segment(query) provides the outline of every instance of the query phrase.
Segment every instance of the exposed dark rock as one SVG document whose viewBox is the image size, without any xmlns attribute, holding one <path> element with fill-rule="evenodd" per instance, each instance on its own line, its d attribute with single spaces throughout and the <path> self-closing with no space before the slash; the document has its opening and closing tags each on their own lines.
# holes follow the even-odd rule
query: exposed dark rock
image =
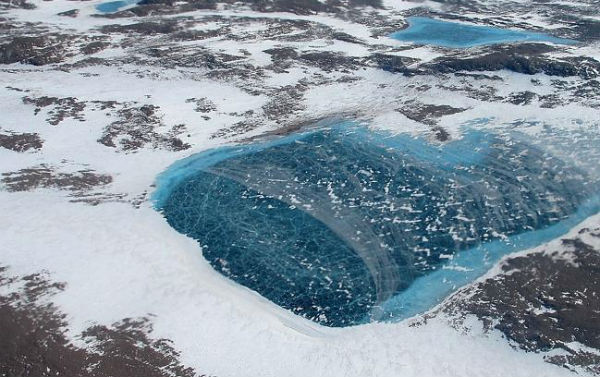
<svg viewBox="0 0 600 377">
<path fill-rule="evenodd" d="M 556 51 L 556 48 L 548 44 L 542 43 L 520 43 L 518 44 L 514 44 L 494 46 L 490 47 L 490 48 L 510 54 L 514 54 L 530 56 L 540 55 Z"/>
<path fill-rule="evenodd" d="M 375 8 L 383 8 L 382 0 L 350 0 L 349 3 L 350 6 L 353 7 L 369 6 Z"/>
<path fill-rule="evenodd" d="M 126 108 L 119 111 L 119 115 L 120 119 L 112 123 L 106 127 L 101 138 L 97 141 L 106 146 L 116 148 L 123 151 L 135 151 L 149 144 L 152 148 L 159 149 L 164 149 L 172 151 L 179 151 L 187 149 L 191 147 L 189 144 L 185 143 L 177 136 L 185 131 L 185 125 L 177 125 L 173 127 L 165 133 L 157 133 L 156 128 L 164 125 L 157 113 L 158 107 L 151 105 L 145 105 L 140 107 Z"/>
<path fill-rule="evenodd" d="M 432 130 L 436 140 L 441 142 L 445 142 L 449 140 L 450 139 L 450 135 L 447 131 L 447 130 L 441 127 L 437 126 L 432 128 Z"/>
<path fill-rule="evenodd" d="M 580 367 L 594 375 L 600 375 L 600 355 L 593 353 L 584 351 L 580 351 L 573 354 L 558 355 L 550 356 L 545 357 L 545 360 L 550 363 L 565 367 L 572 370 L 574 365 Z"/>
<path fill-rule="evenodd" d="M 90 169 L 81 170 L 70 173 L 57 172 L 54 168 L 42 164 L 34 167 L 22 169 L 14 172 L 2 173 L 0 181 L 5 187 L 7 191 L 13 192 L 24 191 L 28 191 L 40 188 L 53 188 L 72 191 L 86 191 L 97 187 L 106 185 L 112 182 L 112 176 L 105 174 L 100 174 Z"/>
<path fill-rule="evenodd" d="M 342 32 L 334 32 L 332 35 L 332 39 L 355 44 L 364 44 L 364 42 L 357 38 L 349 34 Z"/>
<path fill-rule="evenodd" d="M 497 94 L 498 90 L 495 86 L 477 83 L 465 82 L 459 84 L 453 84 L 449 85 L 439 84 L 435 86 L 438 88 L 454 92 L 462 92 L 467 97 L 483 101 L 490 102 L 496 102 L 505 100 L 505 98 Z"/>
<path fill-rule="evenodd" d="M 28 90 L 26 90 L 10 86 L 5 86 L 5 88 L 12 91 L 21 92 L 28 92 Z"/>
<path fill-rule="evenodd" d="M 282 87 L 275 90 L 269 101 L 261 107 L 263 115 L 267 119 L 273 121 L 279 124 L 285 122 L 297 112 L 306 109 L 302 101 L 304 97 L 304 92 L 309 87 L 304 83 L 297 83 L 299 84 Z M 211 138 L 227 137 L 231 137 L 248 132 L 261 126 L 262 122 L 253 117 L 255 112 L 251 111 L 244 114 L 247 119 L 236 123 L 232 126 L 228 128 L 222 129 L 211 135 Z"/>
<path fill-rule="evenodd" d="M 559 106 L 563 105 L 564 101 L 558 94 L 550 94 L 546 95 L 543 95 L 539 96 L 540 106 L 542 108 L 555 108 Z"/>
<path fill-rule="evenodd" d="M 0 30 L 5 31 L 13 30 L 17 28 L 17 27 L 15 24 L 11 23 L 9 19 L 2 17 L 0 17 Z M 2 1 L 0 1 L 0 4 L 2 4 Z M 0 7 L 1 9 L 1 5 Z"/>
<path fill-rule="evenodd" d="M 488 328 L 495 328 L 525 351 L 546 352 L 554 350 L 564 350 L 566 355 L 546 357 L 547 361 L 571 368 L 574 364 L 596 374 L 600 373 L 600 355 L 573 348 L 569 345 L 575 341 L 592 349 L 600 350 L 600 250 L 578 238 L 562 240 L 564 250 L 550 250 L 507 259 L 501 266 L 502 273 L 463 290 L 442 310 L 457 315 L 474 314 L 484 322 Z M 598 232 L 600 228 L 584 230 L 584 234 Z"/>
<path fill-rule="evenodd" d="M 462 71 L 495 71 L 505 69 L 515 72 L 531 75 L 539 73 L 544 73 L 550 76 L 568 77 L 569 76 L 579 76 L 585 79 L 589 79 L 597 77 L 600 73 L 600 63 L 592 58 L 588 58 L 578 57 L 557 59 L 543 56 L 537 53 L 530 55 L 521 54 L 517 51 L 513 50 L 502 50 L 476 56 L 464 58 L 452 57 L 449 58 L 445 57 L 437 59 L 433 62 L 423 66 L 428 70 L 437 72 L 448 73 Z"/>
<path fill-rule="evenodd" d="M 218 28 L 220 29 L 204 30 L 184 30 L 176 32 L 170 35 L 171 40 L 180 42 L 183 41 L 196 41 L 223 36 L 228 32 L 228 28 Z"/>
<path fill-rule="evenodd" d="M 257 127 L 257 125 L 249 123 L 248 121 L 241 121 L 236 123 L 230 127 L 220 130 L 212 134 L 211 139 L 224 137 L 228 136 L 231 137 L 242 134 L 251 130 Z"/>
<path fill-rule="evenodd" d="M 66 332 L 67 323 L 66 316 L 51 302 L 47 302 L 56 294 L 65 289 L 65 284 L 50 281 L 46 273 L 35 274 L 22 277 L 7 276 L 5 267 L 0 267 L 0 287 L 9 292 L 0 296 L 0 375 L 32 377 L 43 376 L 100 377 L 102 376 L 191 377 L 197 376 L 194 370 L 181 364 L 178 353 L 168 339 L 156 339 L 151 336 L 152 328 L 150 318 L 128 318 L 110 325 L 95 325 L 88 328 L 77 337 L 88 346 L 84 347 L 74 346 L 67 337 Z M 20 287 L 11 289 L 13 285 Z"/>
<path fill-rule="evenodd" d="M 271 55 L 271 59 L 273 63 L 270 68 L 277 73 L 287 73 L 286 69 L 289 69 L 297 58 L 299 53 L 294 48 L 288 47 L 283 47 L 281 48 L 276 48 L 264 50 L 265 53 Z"/>
<path fill-rule="evenodd" d="M 298 57 L 298 53 L 297 53 L 296 49 L 295 49 L 291 47 L 284 47 L 282 48 L 276 48 L 264 50 L 264 52 L 270 55 L 273 60 L 274 61 L 292 59 L 294 59 Z"/>
<path fill-rule="evenodd" d="M 251 1 L 246 1 L 252 8 L 254 10 L 261 12 L 287 12 L 302 15 L 316 14 L 322 12 L 335 12 L 336 8 L 329 3 L 316 0 L 253 0 Z"/>
<path fill-rule="evenodd" d="M 416 59 L 394 55 L 383 54 L 381 53 L 377 53 L 372 55 L 371 55 L 370 59 L 381 69 L 389 72 L 396 73 L 409 73 L 409 70 L 407 69 L 407 65 L 415 63 Z"/>
<path fill-rule="evenodd" d="M 556 92 L 538 96 L 541 108 L 552 108 L 570 103 L 578 103 L 593 108 L 600 108 L 600 83 L 597 79 L 592 79 L 584 81 L 560 80 L 555 79 L 551 81 L 551 86 Z"/>
<path fill-rule="evenodd" d="M 141 204 L 147 199 L 147 191 L 132 197 L 125 193 L 94 192 L 92 191 L 79 191 L 77 192 L 73 192 L 68 195 L 70 203 L 82 203 L 95 206 L 105 203 L 126 203 L 130 204 L 135 208 L 140 208 Z"/>
<path fill-rule="evenodd" d="M 195 45 L 193 46 L 172 46 L 160 48 L 152 47 L 138 51 L 145 56 L 141 56 L 129 57 L 121 61 L 128 64 L 151 65 L 167 68 L 183 67 L 186 68 L 202 68 L 208 70 L 207 75 L 222 75 L 226 77 L 250 77 L 261 74 L 261 69 L 245 63 L 245 57 L 238 56 L 225 53 L 212 51 L 202 46 Z M 229 74 L 220 71 L 230 71 Z"/>
<path fill-rule="evenodd" d="M 499 81 L 503 81 L 503 80 L 500 76 L 496 75 L 477 74 L 473 73 L 468 73 L 459 72 L 455 73 L 455 76 L 460 77 L 467 77 L 472 78 L 476 80 L 486 80 Z M 533 82 L 536 79 L 532 79 Z"/>
<path fill-rule="evenodd" d="M 332 39 L 335 32 L 332 28 L 321 23 L 298 19 L 263 19 L 269 28 L 266 31 L 260 32 L 253 38 L 257 37 L 284 42 L 312 42 L 318 39 Z"/>
<path fill-rule="evenodd" d="M 67 55 L 67 49 L 73 37 L 68 35 L 52 34 L 37 36 L 20 36 L 14 37 L 11 41 L 0 46 L 0 64 L 22 63 L 36 65 L 38 66 L 62 62 Z"/>
<path fill-rule="evenodd" d="M 418 102 L 410 101 L 412 102 L 406 102 L 403 107 L 396 110 L 412 120 L 429 125 L 435 125 L 438 119 L 445 115 L 450 115 L 459 113 L 465 111 L 466 109 L 453 107 L 448 105 L 443 105 L 425 104 Z"/>
<path fill-rule="evenodd" d="M 207 113 L 211 112 L 216 110 L 216 106 L 213 102 L 208 99 L 203 97 L 204 98 L 192 98 L 186 99 L 185 103 L 194 103 L 196 107 L 194 109 L 196 112 Z"/>
<path fill-rule="evenodd" d="M 221 81 L 230 81 L 239 80 L 243 82 L 256 81 L 264 77 L 264 71 L 260 68 L 254 67 L 251 65 L 244 65 L 240 67 L 210 70 L 205 76 L 211 79 Z M 258 91 L 256 89 L 245 86 L 241 89 L 253 95 Z"/>
<path fill-rule="evenodd" d="M 202 9 L 216 9 L 217 4 L 217 0 L 194 0 L 184 1 L 162 0 L 142 0 L 134 7 L 125 12 L 122 12 L 122 16 L 134 15 L 135 16 L 146 16 L 152 14 L 173 14 L 187 12 Z"/>
<path fill-rule="evenodd" d="M 101 33 L 136 33 L 145 35 L 164 34 L 171 34 L 178 30 L 177 22 L 173 21 L 152 22 L 148 21 L 149 22 L 144 22 L 122 25 L 117 24 L 111 25 L 106 25 L 101 28 Z"/>
<path fill-rule="evenodd" d="M 76 17 L 79 15 L 79 9 L 73 9 L 71 10 L 70 10 L 58 13 L 58 15 L 63 16 L 75 18 Z"/>
<path fill-rule="evenodd" d="M 524 92 L 519 92 L 511 93 L 511 94 L 507 100 L 509 102 L 516 105 L 527 105 L 531 103 L 537 96 L 537 94 L 533 92 L 529 91 L 522 91 Z"/>
<path fill-rule="evenodd" d="M 342 71 L 355 70 L 364 65 L 362 63 L 358 58 L 345 55 L 341 53 L 326 51 L 322 51 L 318 52 L 312 52 L 299 55 L 298 59 L 306 64 L 317 67 L 327 72 L 336 71 Z"/>
<path fill-rule="evenodd" d="M 579 41 L 587 41 L 592 42 L 600 39 L 600 21 L 587 17 L 580 17 L 566 12 L 560 15 L 559 20 L 568 23 L 568 28 L 561 30 L 566 33 L 569 37 Z"/>
<path fill-rule="evenodd" d="M 301 84 L 293 86 L 287 86 L 279 89 L 269 102 L 262 107 L 262 109 L 267 119 L 279 122 L 290 116 L 297 111 L 303 110 L 305 107 L 301 102 L 303 98 L 304 92 L 307 88 L 307 87 Z"/>
<path fill-rule="evenodd" d="M 88 67 L 95 66 L 110 66 L 114 65 L 114 61 L 107 59 L 93 57 L 89 57 L 80 60 L 71 64 L 62 64 L 59 69 L 66 71 Z"/>
<path fill-rule="evenodd" d="M 74 203 L 84 203 L 92 206 L 96 206 L 102 203 L 113 202 L 125 203 L 129 202 L 127 199 L 127 194 L 119 193 L 105 193 L 99 192 L 80 191 L 69 194 L 69 202 Z"/>
<path fill-rule="evenodd" d="M 575 92 L 572 94 L 577 98 L 594 98 L 600 100 L 600 81 L 596 80 L 591 80 L 577 86 Z"/>
<path fill-rule="evenodd" d="M 26 96 L 22 98 L 23 104 L 31 104 L 36 107 L 34 111 L 36 115 L 44 108 L 51 106 L 53 107 L 48 112 L 48 118 L 45 120 L 52 125 L 57 125 L 67 118 L 73 118 L 84 122 L 83 112 L 86 107 L 86 103 L 78 101 L 76 98 L 71 97 L 61 98 L 44 96 L 40 97 L 32 97 Z"/>
<path fill-rule="evenodd" d="M 173 0 L 143 0 L 138 3 L 138 5 L 153 5 L 174 6 L 177 1 Z M 213 9 L 216 7 L 217 1 L 211 0 L 191 0 L 186 3 L 195 4 L 201 7 L 209 9 Z"/>
<path fill-rule="evenodd" d="M 30 9 L 35 9 L 36 7 L 34 4 L 30 3 L 25 0 L 0 0 L 0 9 L 5 8 L 9 9 L 12 8 Z"/>
<path fill-rule="evenodd" d="M 24 152 L 32 149 L 37 150 L 41 149 L 43 145 L 43 141 L 37 133 L 16 133 L 7 131 L 3 132 L 0 131 L 0 147 L 12 150 L 18 152 Z"/>
<path fill-rule="evenodd" d="M 89 55 L 94 54 L 100 51 L 105 49 L 110 46 L 110 43 L 101 41 L 95 41 L 88 44 L 81 48 L 81 52 L 86 55 Z"/>
<path fill-rule="evenodd" d="M 581 18 L 577 20 L 575 28 L 579 36 L 579 40 L 596 41 L 600 39 L 600 21 L 588 18 L 586 19 Z"/>
</svg>

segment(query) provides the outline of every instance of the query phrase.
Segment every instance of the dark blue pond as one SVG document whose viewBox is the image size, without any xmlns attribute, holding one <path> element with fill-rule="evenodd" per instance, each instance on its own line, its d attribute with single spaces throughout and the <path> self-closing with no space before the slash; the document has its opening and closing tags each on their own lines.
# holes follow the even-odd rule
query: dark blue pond
<svg viewBox="0 0 600 377">
<path fill-rule="evenodd" d="M 96 10 L 102 13 L 113 13 L 123 8 L 137 3 L 140 0 L 121 0 L 117 1 L 112 1 L 104 2 L 96 6 Z"/>
<path fill-rule="evenodd" d="M 554 37 L 547 34 L 498 28 L 483 26 L 479 26 L 422 17 L 408 17 L 409 26 L 407 29 L 391 34 L 391 37 L 398 40 L 412 42 L 419 44 L 426 44 L 457 48 L 462 48 L 492 44 L 529 41 L 540 42 L 548 42 L 560 44 L 572 44 L 577 42 L 572 40 Z"/>
<path fill-rule="evenodd" d="M 206 259 L 219 272 L 297 314 L 328 326 L 347 326 L 375 320 L 401 319 L 429 309 L 458 287 L 479 277 L 501 256 L 513 251 L 534 246 L 564 234 L 578 222 L 598 211 L 594 180 L 572 166 L 515 136 L 470 131 L 460 140 L 440 146 L 407 136 L 391 136 L 346 123 L 334 127 L 293 135 L 274 141 L 238 147 L 226 147 L 202 153 L 178 162 L 159 177 L 154 199 L 170 225 L 178 231 L 199 241 Z"/>
</svg>

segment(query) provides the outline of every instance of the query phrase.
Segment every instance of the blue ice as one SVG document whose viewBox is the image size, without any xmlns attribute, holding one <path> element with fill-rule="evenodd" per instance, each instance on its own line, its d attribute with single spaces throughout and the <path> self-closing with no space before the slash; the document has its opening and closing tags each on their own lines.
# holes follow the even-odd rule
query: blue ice
<svg viewBox="0 0 600 377">
<path fill-rule="evenodd" d="M 599 210 L 597 181 L 571 163 L 563 161 L 515 134 L 468 130 L 461 139 L 443 144 L 433 144 L 422 138 L 376 132 L 352 123 L 342 123 L 265 142 L 219 148 L 194 155 L 176 163 L 158 177 L 153 200 L 174 229 L 198 241 L 205 257 L 216 270 L 292 312 L 328 326 L 346 326 L 384 320 L 400 320 L 430 309 L 457 288 L 479 277 L 504 255 L 541 244 L 564 234 L 576 224 Z"/>
</svg>

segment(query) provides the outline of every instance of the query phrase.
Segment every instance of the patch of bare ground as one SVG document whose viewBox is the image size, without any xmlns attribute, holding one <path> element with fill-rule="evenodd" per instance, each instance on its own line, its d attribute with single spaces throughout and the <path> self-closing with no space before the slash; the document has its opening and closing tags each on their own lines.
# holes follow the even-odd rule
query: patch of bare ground
<svg viewBox="0 0 600 377">
<path fill-rule="evenodd" d="M 0 295 L 0 368 L 0 376 L 36 376 L 105 377 L 113 376 L 150 377 L 194 377 L 199 376 L 193 369 L 185 366 L 179 360 L 179 353 L 168 339 L 153 338 L 151 316 L 140 318 L 126 318 L 110 325 L 97 324 L 90 327 L 77 336 L 86 347 L 75 346 L 66 336 L 67 318 L 52 301 L 52 297 L 65 289 L 65 284 L 51 281 L 46 272 L 23 276 L 9 276 L 7 267 L 0 267 L 0 286 L 5 293 Z"/>
<path fill-rule="evenodd" d="M 155 149 L 163 149 L 173 151 L 179 151 L 187 149 L 191 147 L 188 143 L 183 142 L 178 136 L 185 131 L 185 125 L 175 125 L 166 132 L 160 134 L 156 129 L 166 127 L 158 113 L 159 107 L 152 105 L 145 105 L 138 107 L 131 107 L 125 108 L 119 111 L 119 119 L 107 126 L 98 142 L 108 147 L 116 148 L 121 151 L 132 152 L 144 147 L 148 145 Z"/>
<path fill-rule="evenodd" d="M 0 131 L 0 147 L 8 149 L 17 152 L 25 152 L 31 150 L 37 150 L 41 149 L 43 145 L 43 141 L 37 133 L 18 133 L 10 131 Z"/>
<path fill-rule="evenodd" d="M 86 107 L 86 102 L 78 101 L 76 98 L 70 97 L 61 98 L 44 96 L 40 97 L 32 97 L 26 96 L 22 98 L 23 104 L 30 104 L 35 106 L 34 114 L 36 115 L 44 108 L 49 107 L 47 122 L 52 125 L 57 125 L 67 118 L 73 118 L 84 122 L 83 112 Z"/>
<path fill-rule="evenodd" d="M 415 121 L 432 126 L 436 125 L 440 118 L 446 115 L 451 115 L 463 112 L 468 109 L 461 108 L 457 108 L 447 105 L 426 104 L 415 101 L 410 101 L 403 104 L 403 107 L 396 110 L 408 118 Z"/>
<path fill-rule="evenodd" d="M 545 360 L 572 370 L 600 375 L 600 250 L 588 240 L 599 237 L 600 228 L 580 230 L 580 237 L 562 239 L 561 249 L 552 249 L 507 259 L 502 264 L 501 273 L 462 290 L 441 309 L 456 318 L 458 326 L 467 315 L 474 315 L 484 322 L 485 328 L 498 330 L 517 347 L 532 352 L 545 352 L 554 351 L 552 355 L 545 356 Z M 579 343 L 581 347 L 572 346 Z"/>
<path fill-rule="evenodd" d="M 68 173 L 55 171 L 55 168 L 44 164 L 12 172 L 2 173 L 0 181 L 5 187 L 6 190 L 11 192 L 28 191 L 40 188 L 52 188 L 73 191 L 87 191 L 93 188 L 103 186 L 112 182 L 112 176 L 98 173 L 90 169 L 86 169 Z"/>
</svg>

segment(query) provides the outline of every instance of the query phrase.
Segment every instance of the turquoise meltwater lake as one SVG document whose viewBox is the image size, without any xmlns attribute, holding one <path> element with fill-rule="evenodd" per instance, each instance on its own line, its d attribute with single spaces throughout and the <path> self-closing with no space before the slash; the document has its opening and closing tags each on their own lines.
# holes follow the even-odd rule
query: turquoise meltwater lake
<svg viewBox="0 0 600 377">
<path fill-rule="evenodd" d="M 435 19 L 423 17 L 408 17 L 409 28 L 391 34 L 390 37 L 401 41 L 412 42 L 418 44 L 432 45 L 455 48 L 464 48 L 501 43 L 522 42 L 548 42 L 558 44 L 573 44 L 577 41 L 555 37 L 542 33 L 473 25 L 455 22 L 451 22 Z"/>
<path fill-rule="evenodd" d="M 96 10 L 102 13 L 113 13 L 118 11 L 128 6 L 133 5 L 139 2 L 139 0 L 120 0 L 114 1 L 104 2 L 96 6 Z"/>
<path fill-rule="evenodd" d="M 598 179 L 573 163 L 551 154 L 542 143 L 535 144 L 519 133 L 466 129 L 461 139 L 443 144 L 430 143 L 427 139 L 404 134 L 392 135 L 349 122 L 341 122 L 333 126 L 240 146 L 226 146 L 197 154 L 176 163 L 158 177 L 153 199 L 156 207 L 174 229 L 198 241 L 204 256 L 217 271 L 296 314 L 327 326 L 343 327 L 375 321 L 401 320 L 430 309 L 458 288 L 480 277 L 504 255 L 539 245 L 563 235 L 584 219 L 599 212 Z"/>
</svg>

